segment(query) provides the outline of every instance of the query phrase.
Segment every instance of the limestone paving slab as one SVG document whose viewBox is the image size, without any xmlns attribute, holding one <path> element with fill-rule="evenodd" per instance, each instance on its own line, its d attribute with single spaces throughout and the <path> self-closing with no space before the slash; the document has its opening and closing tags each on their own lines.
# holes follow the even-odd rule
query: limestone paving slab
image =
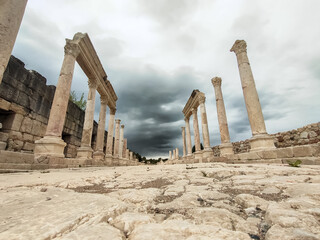
<svg viewBox="0 0 320 240">
<path fill-rule="evenodd" d="M 320 166 L 303 165 L 299 168 L 294 168 L 287 165 L 204 163 L 198 164 L 180 164 L 172 165 L 63 169 L 43 170 L 0 174 L 0 239 L 140 239 L 262 239 L 320 239 Z"/>
</svg>

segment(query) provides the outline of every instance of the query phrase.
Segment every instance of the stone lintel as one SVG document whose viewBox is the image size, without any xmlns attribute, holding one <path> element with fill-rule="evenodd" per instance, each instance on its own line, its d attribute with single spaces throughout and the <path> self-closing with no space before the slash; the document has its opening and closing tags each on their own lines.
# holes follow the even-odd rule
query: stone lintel
<svg viewBox="0 0 320 240">
<path fill-rule="evenodd" d="M 205 95 L 204 93 L 199 91 L 200 90 L 193 90 L 193 91 L 186 104 L 182 112 L 184 113 L 185 118 L 189 119 L 192 114 L 192 109 L 197 109 L 200 104 L 200 103 L 205 101 Z"/>
</svg>

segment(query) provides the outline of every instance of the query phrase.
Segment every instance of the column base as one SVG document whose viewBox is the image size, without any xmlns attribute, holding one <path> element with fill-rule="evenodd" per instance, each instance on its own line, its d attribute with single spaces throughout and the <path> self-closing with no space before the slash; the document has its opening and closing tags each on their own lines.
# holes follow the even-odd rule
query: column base
<svg viewBox="0 0 320 240">
<path fill-rule="evenodd" d="M 210 147 L 209 149 L 206 149 L 202 151 L 202 162 L 208 162 L 212 161 L 213 157 L 214 153 L 213 155 L 213 151 Z"/>
<path fill-rule="evenodd" d="M 64 158 L 64 149 L 67 144 L 59 137 L 55 136 L 44 136 L 43 138 L 36 141 L 35 142 L 35 147 L 34 152 L 35 158 L 39 157 L 40 156 L 50 156 L 60 158 Z"/>
<path fill-rule="evenodd" d="M 85 147 L 79 147 L 77 150 L 77 158 L 93 159 L 92 158 L 93 151 L 91 147 L 83 146 Z"/>
<path fill-rule="evenodd" d="M 104 160 L 105 159 L 105 155 L 103 151 L 97 151 L 93 153 L 93 159 L 98 160 Z"/>
<path fill-rule="evenodd" d="M 267 134 L 261 134 L 253 136 L 250 140 L 249 139 L 251 150 L 250 148 L 250 152 L 253 152 L 263 150 L 275 149 L 275 147 L 274 142 L 272 137 Z"/>
<path fill-rule="evenodd" d="M 105 164 L 108 166 L 112 166 L 113 162 L 112 163 L 113 157 L 111 154 L 106 154 L 105 157 Z"/>
<path fill-rule="evenodd" d="M 113 156 L 112 162 L 112 166 L 120 166 L 119 157 Z"/>
<path fill-rule="evenodd" d="M 219 145 L 220 152 L 220 156 L 225 156 L 232 155 L 234 154 L 233 149 L 233 145 L 230 143 L 223 143 Z"/>
<path fill-rule="evenodd" d="M 194 159 L 194 163 L 202 163 L 203 162 L 202 159 L 202 151 L 197 151 L 199 152 L 194 152 L 194 156 L 195 158 Z"/>
</svg>

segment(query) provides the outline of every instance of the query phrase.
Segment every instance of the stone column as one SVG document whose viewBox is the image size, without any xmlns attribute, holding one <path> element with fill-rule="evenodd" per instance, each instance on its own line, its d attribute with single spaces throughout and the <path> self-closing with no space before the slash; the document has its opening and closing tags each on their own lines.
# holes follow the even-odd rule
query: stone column
<svg viewBox="0 0 320 240">
<path fill-rule="evenodd" d="M 203 142 L 204 146 L 204 150 L 211 151 L 210 144 L 209 132 L 208 128 L 207 117 L 205 105 L 205 97 L 204 97 L 200 99 L 199 98 L 200 108 L 201 120 L 202 128 Z"/>
<path fill-rule="evenodd" d="M 91 81 L 90 79 L 88 82 L 89 88 L 89 90 L 87 102 L 86 106 L 84 123 L 83 128 L 81 143 L 81 147 L 77 149 L 77 156 L 78 158 L 82 158 L 91 159 L 92 157 L 92 153 L 93 151 L 91 147 L 92 134 L 94 117 L 95 103 L 95 97 L 97 88 L 97 84 Z"/>
<path fill-rule="evenodd" d="M 123 154 L 124 142 L 124 127 L 126 126 L 122 125 L 121 124 L 120 132 L 119 147 L 119 157 L 122 158 L 123 158 Z"/>
<path fill-rule="evenodd" d="M 176 159 L 179 160 L 179 149 L 177 147 L 175 153 L 176 155 Z"/>
<path fill-rule="evenodd" d="M 253 137 L 250 139 L 251 151 L 259 150 L 271 148 L 275 148 L 272 137 L 267 134 L 263 115 L 259 99 L 250 65 L 247 54 L 247 46 L 245 40 L 237 40 L 234 44 L 230 51 L 235 53 L 237 57 L 238 64 L 240 75 L 243 92 L 244 97 L 249 120 Z"/>
<path fill-rule="evenodd" d="M 97 134 L 96 147 L 94 154 L 93 153 L 94 159 L 100 160 L 104 160 L 104 153 L 103 151 L 105 135 L 105 127 L 107 106 L 108 100 L 106 96 L 101 96 L 101 103 L 99 117 L 98 130 Z"/>
<path fill-rule="evenodd" d="M 187 156 L 191 156 L 192 154 L 192 147 L 191 136 L 190 127 L 189 118 L 185 118 L 186 128 L 185 126 L 186 130 L 186 134 L 187 150 Z"/>
<path fill-rule="evenodd" d="M 172 160 L 172 151 L 169 151 L 169 160 Z"/>
<path fill-rule="evenodd" d="M 129 160 L 129 159 L 130 155 L 129 157 L 130 153 L 129 149 L 126 149 L 126 159 Z"/>
<path fill-rule="evenodd" d="M 182 131 L 183 146 L 183 158 L 187 157 L 186 156 L 186 140 L 185 131 L 185 127 L 181 127 Z"/>
<path fill-rule="evenodd" d="M 115 158 L 119 158 L 119 148 L 120 132 L 120 124 L 121 120 L 120 119 L 116 119 L 115 122 L 116 122 L 115 133 L 115 137 L 114 152 L 114 156 Z"/>
<path fill-rule="evenodd" d="M 127 144 L 127 138 L 124 138 L 123 141 L 123 145 L 122 154 L 123 158 L 126 158 Z"/>
<path fill-rule="evenodd" d="M 114 129 L 115 115 L 116 109 L 110 109 L 110 115 L 108 125 L 107 143 L 106 150 L 106 156 L 107 164 L 110 165 L 111 165 L 112 160 L 113 148 L 113 137 Z"/>
<path fill-rule="evenodd" d="M 221 87 L 221 81 L 222 81 L 220 77 L 216 77 L 211 79 L 214 88 L 216 100 L 217 113 L 219 125 L 221 139 L 221 143 L 219 147 L 221 156 L 223 156 L 229 154 L 233 154 L 233 147 L 231 143 L 230 142 L 230 137 L 228 127 L 227 119 L 224 102 Z"/>
<path fill-rule="evenodd" d="M 193 120 L 194 136 L 195 148 L 195 152 L 197 152 L 201 150 L 200 143 L 200 138 L 199 129 L 197 113 L 197 109 L 195 108 L 192 109 Z"/>
<path fill-rule="evenodd" d="M 133 152 L 130 152 L 130 156 L 129 159 L 132 160 L 133 160 Z"/>
<path fill-rule="evenodd" d="M 0 5 L 0 84 L 1 84 L 4 72 L 6 68 L 11 55 L 12 50 L 19 30 L 20 26 L 24 13 L 27 2 L 27 0 L 1 0 Z"/>
<path fill-rule="evenodd" d="M 173 153 L 173 160 L 177 159 L 176 158 L 176 152 L 174 148 Z"/>
<path fill-rule="evenodd" d="M 66 44 L 64 48 L 65 54 L 58 81 L 53 101 L 51 108 L 47 127 L 45 135 L 42 139 L 35 141 L 35 148 L 34 152 L 36 160 L 40 156 L 45 156 L 64 157 L 64 148 L 66 144 L 61 138 L 69 99 L 72 80 L 76 58 L 80 52 L 79 46 L 71 40 L 66 40 Z"/>
</svg>

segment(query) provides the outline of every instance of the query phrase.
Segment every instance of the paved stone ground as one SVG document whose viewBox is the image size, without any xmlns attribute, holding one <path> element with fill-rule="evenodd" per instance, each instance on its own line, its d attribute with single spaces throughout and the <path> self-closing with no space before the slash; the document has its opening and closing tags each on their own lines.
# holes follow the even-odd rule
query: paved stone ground
<svg viewBox="0 0 320 240">
<path fill-rule="evenodd" d="M 231 165 L 220 163 L 207 163 L 208 164 L 147 166 L 104 168 L 66 169 L 0 174 L 0 239 L 112 239 L 151 240 L 164 239 L 168 240 L 179 239 L 197 240 L 216 239 L 269 239 L 303 239 L 307 240 L 320 239 L 320 166 L 304 166 L 297 168 L 287 166 L 259 164 Z"/>
</svg>

